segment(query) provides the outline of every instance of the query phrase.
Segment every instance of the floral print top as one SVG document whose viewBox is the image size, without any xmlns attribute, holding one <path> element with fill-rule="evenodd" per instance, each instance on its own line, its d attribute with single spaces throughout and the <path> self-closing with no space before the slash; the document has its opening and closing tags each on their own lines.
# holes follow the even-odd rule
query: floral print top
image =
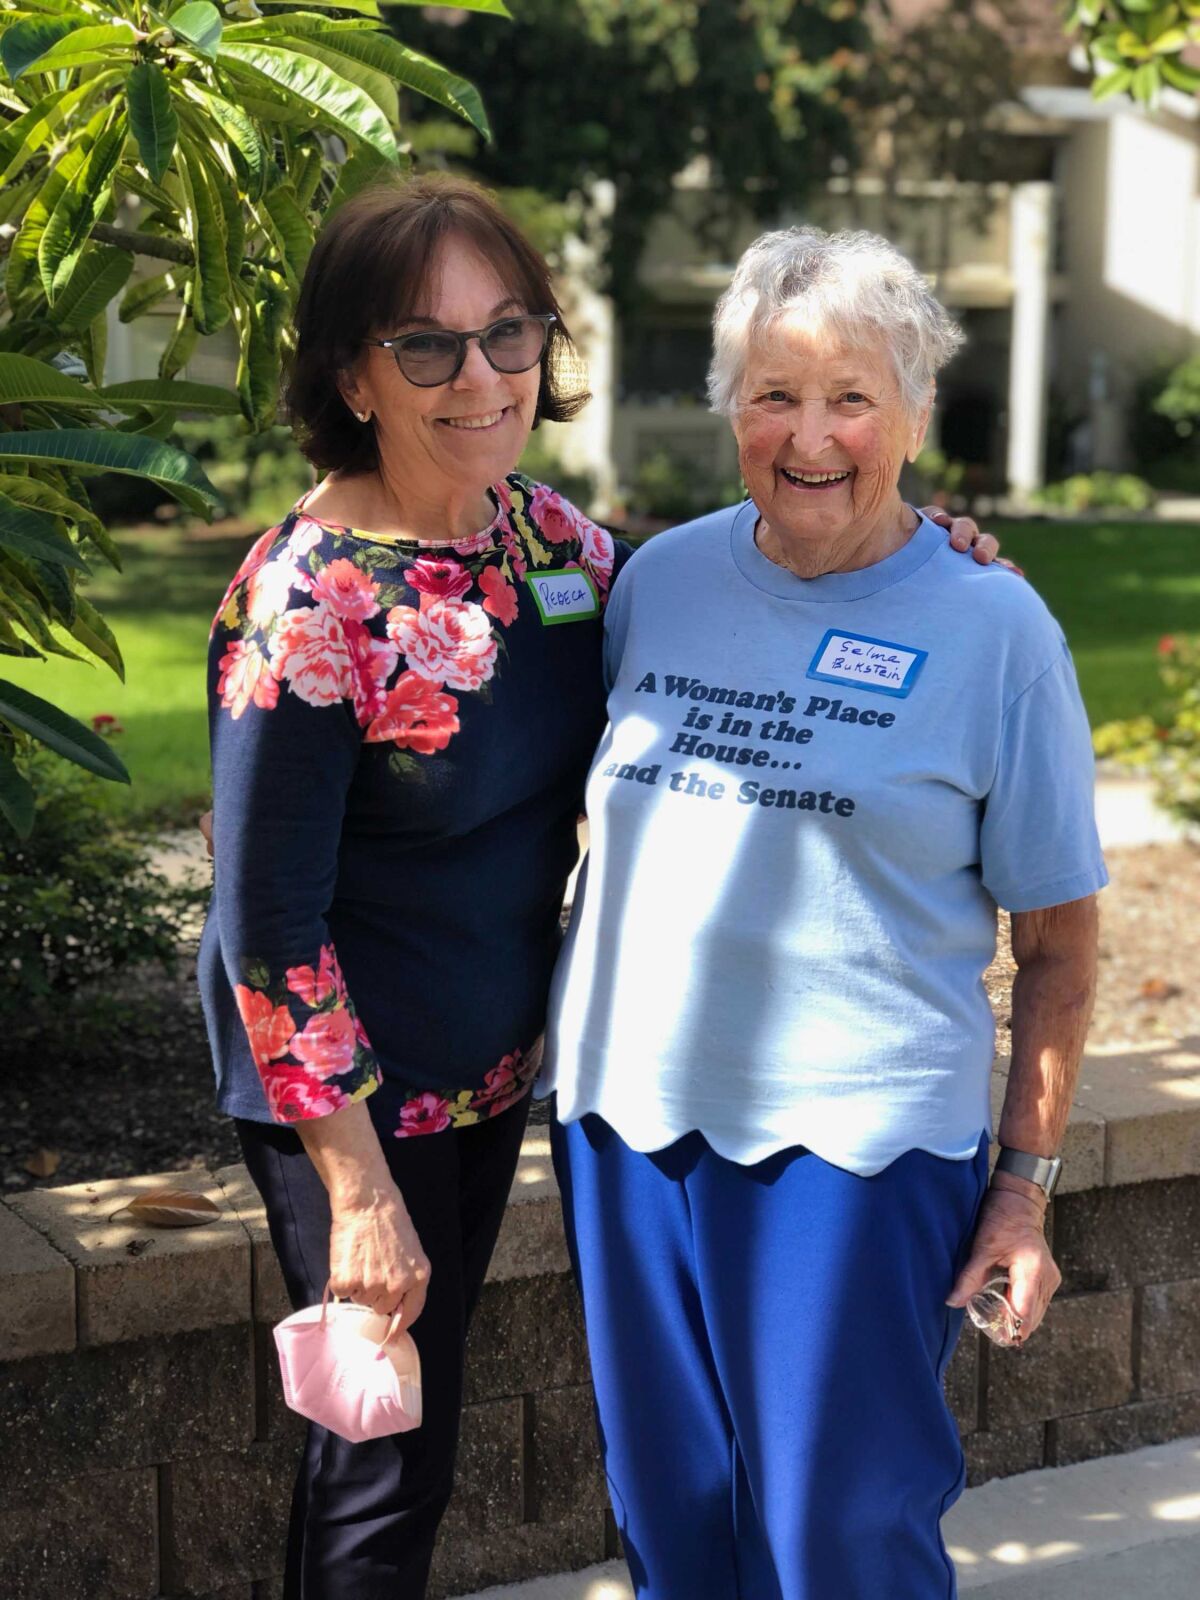
<svg viewBox="0 0 1200 1600">
<path fill-rule="evenodd" d="M 506 1109 L 528 1089 L 536 1072 L 563 889 L 577 855 L 576 824 L 586 772 L 605 717 L 601 667 L 602 613 L 613 577 L 629 551 L 553 491 L 515 474 L 492 488 L 495 520 L 478 535 L 440 548 L 330 524 L 298 507 L 257 541 L 230 585 L 214 622 L 208 666 L 215 809 L 215 885 L 200 953 L 200 981 L 222 1108 L 236 1117 L 287 1122 L 323 1116 L 367 1095 L 380 1133 L 401 1138 L 468 1124 Z M 575 596 L 565 615 L 546 610 L 546 590 Z"/>
</svg>

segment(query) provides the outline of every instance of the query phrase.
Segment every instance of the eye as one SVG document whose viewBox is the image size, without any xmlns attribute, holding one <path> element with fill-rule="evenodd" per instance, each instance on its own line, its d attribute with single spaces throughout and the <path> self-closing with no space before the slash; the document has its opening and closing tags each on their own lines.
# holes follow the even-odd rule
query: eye
<svg viewBox="0 0 1200 1600">
<path fill-rule="evenodd" d="M 765 393 L 762 397 L 767 403 L 782 404 L 790 403 L 790 396 L 787 392 L 780 389 L 774 389 Z"/>
<path fill-rule="evenodd" d="M 496 323 L 488 330 L 489 339 L 494 342 L 504 344 L 516 344 L 521 342 L 526 333 L 528 326 L 527 319 L 519 317 L 511 319 L 507 319 Z"/>
<path fill-rule="evenodd" d="M 448 349 L 455 349 L 457 345 L 454 336 L 443 332 L 433 331 L 426 333 L 416 333 L 405 336 L 396 342 L 407 353 L 414 356 L 441 355 Z"/>
<path fill-rule="evenodd" d="M 849 391 L 842 396 L 842 403 L 854 406 L 864 405 L 869 403 L 867 396 L 857 391 Z"/>
</svg>

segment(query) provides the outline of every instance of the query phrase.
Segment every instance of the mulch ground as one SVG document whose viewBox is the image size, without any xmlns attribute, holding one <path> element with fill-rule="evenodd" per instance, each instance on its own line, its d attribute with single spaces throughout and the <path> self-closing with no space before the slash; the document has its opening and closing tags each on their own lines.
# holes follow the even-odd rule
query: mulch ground
<svg viewBox="0 0 1200 1600">
<path fill-rule="evenodd" d="M 99 1002 L 82 999 L 60 1011 L 29 1038 L 5 1041 L 0 1136 L 0 1186 L 6 1191 L 162 1171 L 221 1166 L 240 1159 L 232 1123 L 214 1110 L 210 1061 L 194 978 L 194 958 L 186 954 L 173 977 L 151 969 L 129 975 Z M 1101 957 L 1092 1042 L 1106 1044 L 1200 1036 L 1200 987 L 1191 957 L 1200 929 L 1200 848 L 1186 844 L 1159 844 L 1109 853 L 1112 884 L 1102 898 Z M 1012 965 L 1005 925 L 996 958 L 985 979 L 997 1020 L 999 1048 L 1004 1051 L 1010 1016 Z"/>
</svg>

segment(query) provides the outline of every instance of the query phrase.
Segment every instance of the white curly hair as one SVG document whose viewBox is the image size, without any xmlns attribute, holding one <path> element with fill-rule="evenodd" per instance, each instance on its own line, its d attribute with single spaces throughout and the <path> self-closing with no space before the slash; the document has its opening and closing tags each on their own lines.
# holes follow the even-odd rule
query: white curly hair
<svg viewBox="0 0 1200 1600">
<path fill-rule="evenodd" d="M 813 226 L 766 232 L 747 248 L 715 309 L 708 391 L 712 410 L 730 417 L 736 412 L 749 349 L 783 315 L 799 311 L 812 328 L 834 333 L 851 346 L 878 342 L 891 354 L 905 407 L 918 414 L 932 397 L 936 373 L 965 342 L 962 331 L 935 297 L 921 273 L 888 240 L 866 231 L 825 232 Z"/>
</svg>

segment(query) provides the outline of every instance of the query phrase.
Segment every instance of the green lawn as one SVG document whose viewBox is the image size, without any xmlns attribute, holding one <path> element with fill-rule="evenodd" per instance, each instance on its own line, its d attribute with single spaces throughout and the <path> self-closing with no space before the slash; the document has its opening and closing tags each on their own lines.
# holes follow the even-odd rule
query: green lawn
<svg viewBox="0 0 1200 1600">
<path fill-rule="evenodd" d="M 251 532 L 233 538 L 191 537 L 177 529 L 138 529 L 117 534 L 126 559 L 124 574 L 100 573 L 89 593 L 111 621 L 125 653 L 128 681 L 122 686 L 108 670 L 59 661 L 4 664 L 7 675 L 86 720 L 99 713 L 115 714 L 125 729 L 117 744 L 135 779 L 131 791 L 113 785 L 106 791 L 117 805 L 149 820 L 188 821 L 204 807 L 209 786 L 204 696 L 206 639 L 211 619 L 227 583 L 254 538 Z M 1200 630 L 1200 526 L 1187 524 L 1013 522 L 993 525 L 1008 555 L 1023 567 L 1062 623 L 1072 647 L 1092 724 L 1146 710 L 1158 693 L 1155 647 L 1162 634 Z"/>
</svg>

